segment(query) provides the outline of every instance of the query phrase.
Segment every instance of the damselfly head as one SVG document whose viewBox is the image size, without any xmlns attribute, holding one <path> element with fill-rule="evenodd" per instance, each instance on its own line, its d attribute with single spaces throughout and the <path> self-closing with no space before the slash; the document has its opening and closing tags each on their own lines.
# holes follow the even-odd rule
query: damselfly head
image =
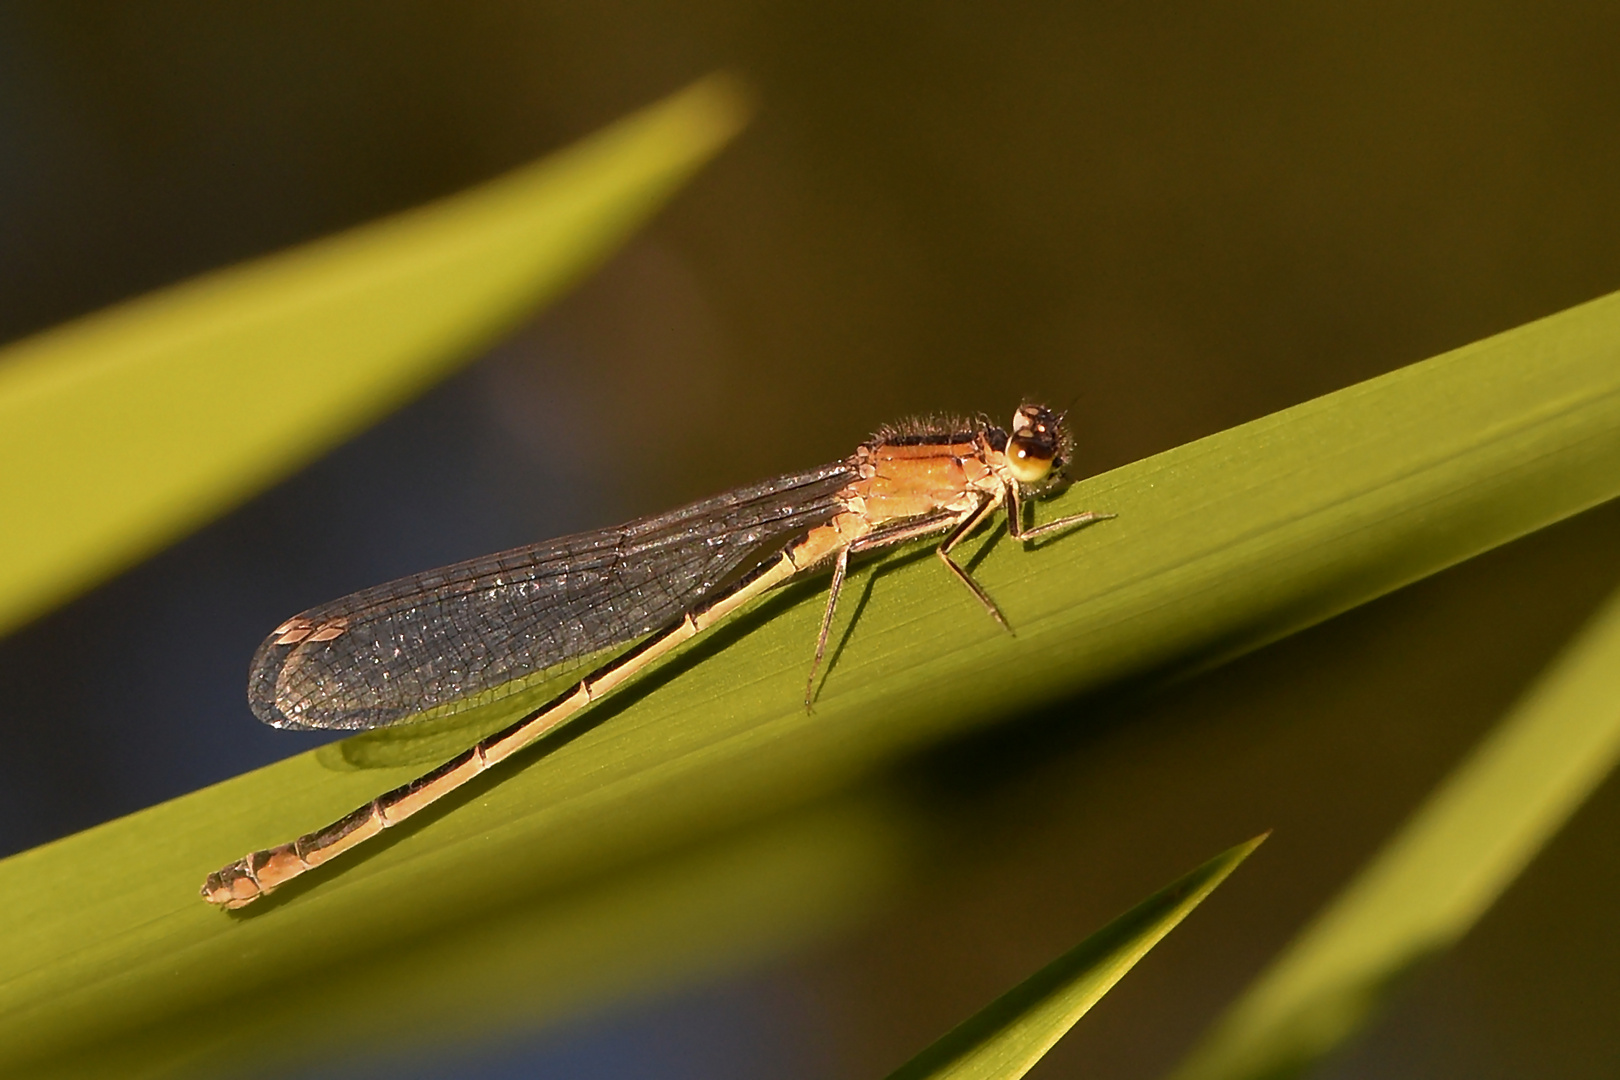
<svg viewBox="0 0 1620 1080">
<path fill-rule="evenodd" d="M 1015 479 L 1025 486 L 1036 486 L 1057 478 L 1072 454 L 1072 440 L 1063 423 L 1063 417 L 1042 405 L 1025 402 L 1014 414 L 1005 453 L 1008 467 Z"/>
</svg>

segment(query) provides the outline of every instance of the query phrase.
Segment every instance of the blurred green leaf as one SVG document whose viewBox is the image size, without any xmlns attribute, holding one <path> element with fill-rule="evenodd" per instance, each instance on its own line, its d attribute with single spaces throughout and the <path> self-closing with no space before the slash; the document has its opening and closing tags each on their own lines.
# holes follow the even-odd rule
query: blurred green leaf
<svg viewBox="0 0 1620 1080">
<path fill-rule="evenodd" d="M 283 992 L 214 1003 L 204 997 L 191 1012 L 153 1011 L 122 1038 L 76 1046 L 26 1072 L 36 1077 L 203 1075 L 228 1060 L 232 1075 L 270 1075 L 318 1062 L 320 1071 L 340 1074 L 347 1062 L 364 1059 L 373 1071 L 393 1059 L 419 1063 L 425 1053 L 453 1062 L 456 1050 L 484 1039 L 566 1022 L 608 1002 L 644 997 L 696 979 L 720 977 L 824 938 L 869 917 L 905 883 L 928 824 L 900 798 L 868 791 L 760 823 L 615 873 L 492 909 L 438 930 L 431 939 L 362 956 Z M 208 969 L 204 977 L 224 990 L 260 955 L 252 948 Z"/>
<path fill-rule="evenodd" d="M 0 634 L 135 562 L 294 470 L 436 381 L 601 261 L 737 130 L 746 111 L 731 83 L 712 77 L 553 156 L 454 197 L 141 298 L 11 345 L 0 352 L 0 556 Z"/>
<path fill-rule="evenodd" d="M 1620 756 L 1620 597 L 1617 593 L 1525 698 L 1323 913 L 1319 915 L 1226 1014 L 1172 1076 L 1177 1080 L 1266 1080 L 1299 1075 L 1360 1029 L 1375 1013 L 1393 982 L 1419 962 L 1453 944 L 1466 932 L 1608 774 Z"/>
<path fill-rule="evenodd" d="M 913 749 L 1018 710 L 1119 679 L 1185 673 L 1261 645 L 1620 493 L 1620 296 L 1610 296 L 1078 484 L 1039 516 L 1089 507 L 1119 512 L 1119 519 L 1022 550 L 998 533 L 981 545 L 976 573 L 1019 631 L 1009 637 L 921 550 L 885 560 L 857 575 L 814 716 L 801 703 L 825 583 L 794 585 L 709 635 L 542 746 L 395 829 L 376 844 L 289 886 L 235 919 L 208 908 L 195 894 L 204 874 L 247 851 L 292 837 L 413 776 L 417 766 L 332 769 L 308 753 L 0 862 L 0 1072 L 42 1062 L 188 1014 L 197 1039 L 209 1038 L 208 1020 L 272 997 L 284 1008 L 337 971 L 354 974 L 384 956 L 396 964 L 493 912 L 840 787 Z"/>
<path fill-rule="evenodd" d="M 891 1075 L 890 1080 L 1010 1080 L 1024 1075 L 1127 972 L 1194 909 L 1266 838 L 1261 836 L 1226 851 L 1137 905 L 967 1020 Z"/>
</svg>

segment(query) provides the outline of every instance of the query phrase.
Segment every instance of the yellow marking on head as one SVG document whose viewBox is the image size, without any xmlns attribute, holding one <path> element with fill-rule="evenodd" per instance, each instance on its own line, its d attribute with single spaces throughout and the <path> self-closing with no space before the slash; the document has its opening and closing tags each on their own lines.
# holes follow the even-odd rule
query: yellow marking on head
<svg viewBox="0 0 1620 1080">
<path fill-rule="evenodd" d="M 1004 456 L 1010 473 L 1022 484 L 1033 485 L 1045 479 L 1050 474 L 1053 462 L 1051 457 L 1042 455 L 1015 439 L 1010 441 Z"/>
<path fill-rule="evenodd" d="M 1004 454 L 1008 470 L 1017 481 L 1025 485 L 1039 484 L 1050 476 L 1060 454 L 1066 453 L 1067 441 L 1061 425 L 1061 419 L 1044 406 L 1025 402 L 1014 414 L 1010 434 Z"/>
</svg>

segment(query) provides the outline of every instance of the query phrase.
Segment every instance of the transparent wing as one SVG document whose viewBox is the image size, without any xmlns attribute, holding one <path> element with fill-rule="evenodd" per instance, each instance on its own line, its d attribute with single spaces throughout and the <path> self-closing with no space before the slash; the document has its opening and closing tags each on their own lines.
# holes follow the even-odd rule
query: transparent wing
<svg viewBox="0 0 1620 1080">
<path fill-rule="evenodd" d="M 829 521 L 838 511 L 837 492 L 855 478 L 846 462 L 741 488 L 670 512 L 479 558 L 378 585 L 312 609 L 287 621 L 260 646 L 252 661 L 247 695 L 254 714 L 272 726 L 307 729 L 365 729 L 386 726 L 428 711 L 453 711 L 459 703 L 487 702 L 520 688 L 528 676 L 671 625 L 708 594 L 746 574 L 805 531 Z"/>
</svg>

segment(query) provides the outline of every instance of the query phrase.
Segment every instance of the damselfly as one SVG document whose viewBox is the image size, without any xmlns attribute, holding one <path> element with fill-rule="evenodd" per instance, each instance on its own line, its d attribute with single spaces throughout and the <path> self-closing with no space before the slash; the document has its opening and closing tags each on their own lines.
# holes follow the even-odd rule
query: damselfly
<svg viewBox="0 0 1620 1080">
<path fill-rule="evenodd" d="M 272 726 L 297 729 L 374 729 L 485 700 L 571 659 L 641 640 L 565 692 L 441 766 L 295 841 L 256 852 L 208 876 L 201 893 L 212 903 L 236 909 L 392 826 L 530 744 L 767 591 L 831 564 L 832 580 L 804 699 L 810 705 L 836 605 L 852 556 L 928 536 L 943 536 L 937 557 L 999 624 L 1011 629 L 994 601 L 950 555 L 955 545 L 1000 509 L 1006 509 L 1009 534 L 1020 541 L 1113 516 L 1088 511 L 1025 529 L 1022 502 L 1053 490 L 1072 451 L 1062 417 L 1043 406 L 1025 403 L 1005 431 L 985 419 L 913 421 L 884 429 L 841 462 L 735 490 L 661 515 L 472 560 L 364 590 L 289 618 L 259 647 L 251 666 L 248 694 L 253 713 Z"/>
</svg>

